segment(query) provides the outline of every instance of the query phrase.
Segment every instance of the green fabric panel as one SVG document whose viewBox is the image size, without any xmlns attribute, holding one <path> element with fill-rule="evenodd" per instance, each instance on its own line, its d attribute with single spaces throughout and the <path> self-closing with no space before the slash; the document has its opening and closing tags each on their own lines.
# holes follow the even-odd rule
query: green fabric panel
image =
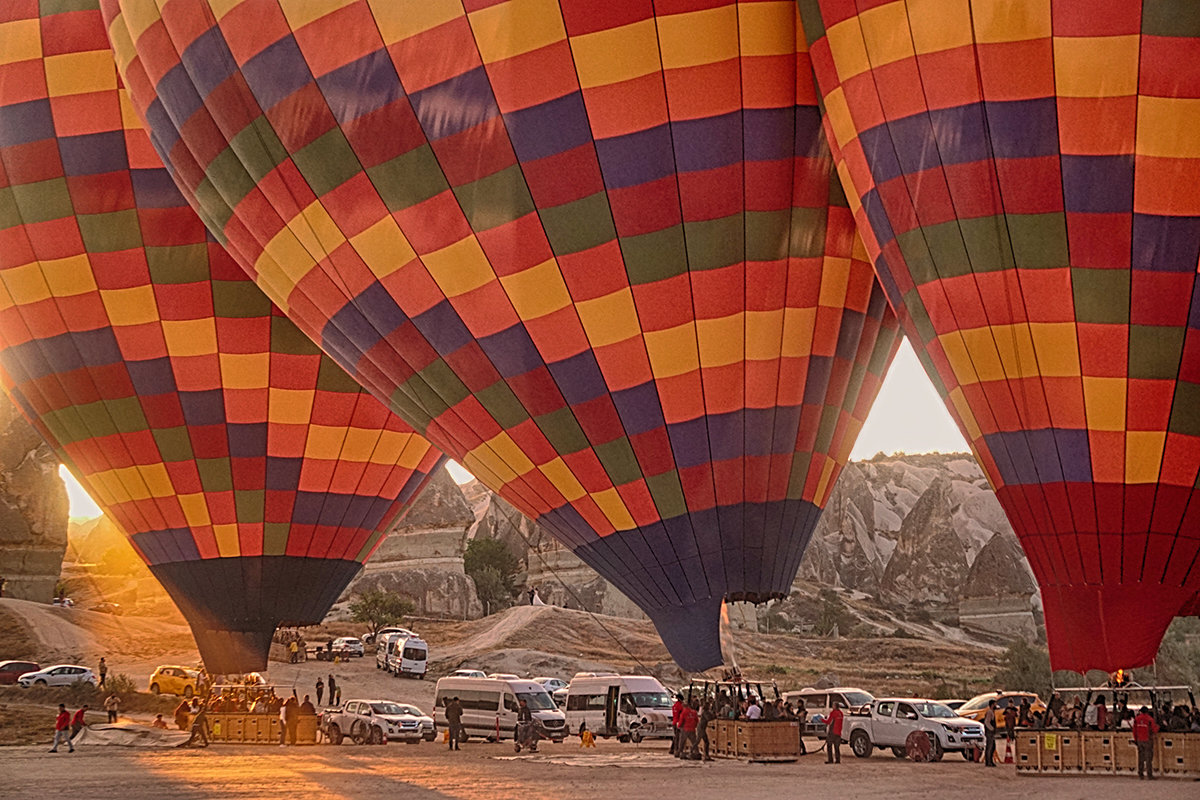
<svg viewBox="0 0 1200 800">
<path fill-rule="evenodd" d="M 841 411 L 840 406 L 826 405 L 822 410 L 815 439 L 814 451 L 828 453 Z M 824 401 L 828 402 L 829 398 L 827 396 Z"/>
<path fill-rule="evenodd" d="M 472 229 L 476 231 L 485 231 L 501 226 L 534 212 L 535 207 L 519 165 L 515 164 L 503 170 L 454 189 L 454 193 Z"/>
<path fill-rule="evenodd" d="M 239 491 L 234 490 L 234 496 L 236 513 L 238 522 L 243 523 L 264 523 L 265 492 L 263 490 Z"/>
<path fill-rule="evenodd" d="M 213 301 L 214 315 L 219 318 L 258 318 L 271 315 L 272 303 L 254 284 L 247 281 L 229 281 L 213 280 L 211 284 Z"/>
<path fill-rule="evenodd" d="M 812 456 L 811 452 L 794 452 L 792 460 L 792 465 L 786 497 L 790 499 L 804 499 L 804 487 L 807 480 L 809 469 L 811 465 Z"/>
<path fill-rule="evenodd" d="M 357 393 L 363 389 L 346 371 L 330 358 L 324 356 L 320 359 L 316 389 L 320 391 L 347 393 Z"/>
<path fill-rule="evenodd" d="M 188 431 L 187 426 L 178 426 L 180 427 L 152 429 L 152 434 L 164 462 L 179 462 L 191 460 L 194 456 Z"/>
<path fill-rule="evenodd" d="M 1129 325 L 1129 354 L 1128 359 L 1130 379 L 1158 379 L 1174 381 L 1178 379 L 1182 349 L 1186 332 L 1185 328 L 1169 326 L 1165 327 L 1140 325 Z"/>
<path fill-rule="evenodd" d="M 315 355 L 320 352 L 319 348 L 302 332 L 291 322 L 285 318 L 276 316 L 271 318 L 271 326 L 270 339 L 272 352 L 296 355 Z"/>
<path fill-rule="evenodd" d="M 1071 279 L 1075 316 L 1077 323 L 1098 323 L 1123 325 L 1129 322 L 1130 287 L 1130 271 L 1118 269 L 1071 268 Z"/>
<path fill-rule="evenodd" d="M 580 199 L 554 207 L 540 209 L 539 214 L 553 252 L 558 256 L 584 251 L 614 240 L 616 236 L 606 192 L 599 192 Z"/>
<path fill-rule="evenodd" d="M 789 254 L 797 258 L 819 258 L 824 256 L 827 238 L 828 208 L 793 208 L 791 214 L 791 236 L 788 244 Z"/>
<path fill-rule="evenodd" d="M 188 284 L 208 280 L 210 276 L 207 248 L 204 243 L 183 245 L 146 247 L 144 250 L 152 284 Z"/>
<path fill-rule="evenodd" d="M 90 403 L 75 405 L 74 407 L 87 431 L 87 437 L 102 437 L 111 435 L 118 432 L 116 424 L 111 417 L 103 400 Z"/>
<path fill-rule="evenodd" d="M 18 227 L 23 223 L 23 219 L 17 206 L 12 186 L 0 187 L 0 228 L 9 229 Z"/>
<path fill-rule="evenodd" d="M 505 382 L 501 380 L 482 390 L 475 392 L 475 397 L 497 422 L 504 429 L 512 428 L 529 418 L 527 410 Z"/>
<path fill-rule="evenodd" d="M 755 262 L 783 260 L 787 257 L 792 213 L 790 209 L 774 211 L 745 211 L 745 236 L 746 260 Z"/>
<path fill-rule="evenodd" d="M 84 245 L 90 253 L 109 253 L 135 249 L 142 246 L 142 238 L 136 209 L 129 209 L 107 213 L 78 215 L 77 220 Z"/>
<path fill-rule="evenodd" d="M 535 420 L 538 426 L 556 452 L 561 455 L 570 454 L 587 449 L 590 444 L 577 419 L 569 407 L 563 407 L 549 413 L 538 416 Z"/>
<path fill-rule="evenodd" d="M 382 537 L 386 535 L 385 531 L 390 529 L 391 523 L 382 530 L 373 532 L 357 553 L 354 559 L 360 563 L 366 562 L 365 561 L 375 545 Z"/>
<path fill-rule="evenodd" d="M 321 197 L 343 184 L 362 171 L 361 165 L 341 130 L 333 128 L 292 155 L 292 159 L 317 196 Z"/>
<path fill-rule="evenodd" d="M 849 203 L 843 186 L 835 168 L 831 166 L 829 180 L 828 203 L 830 207 L 849 208 Z M 810 154 L 810 157 L 816 155 L 829 157 L 829 149 L 825 137 L 821 136 L 818 141 L 821 145 L 819 153 Z"/>
<path fill-rule="evenodd" d="M 403 210 L 425 201 L 450 188 L 428 143 L 367 170 L 368 175 L 389 211 Z"/>
<path fill-rule="evenodd" d="M 78 11 L 99 11 L 99 0 L 39 0 L 39 14 L 42 18 L 53 15 Z"/>
<path fill-rule="evenodd" d="M 1170 432 L 1192 436 L 1200 436 L 1200 384 L 1180 381 L 1176 384 L 1170 420 L 1168 428 Z"/>
<path fill-rule="evenodd" d="M 1192 0 L 1143 0 L 1142 9 L 1142 34 L 1171 37 L 1200 37 L 1200 4 Z"/>
<path fill-rule="evenodd" d="M 147 430 L 149 426 L 144 414 L 139 397 L 131 397 L 105 400 L 104 402 L 110 417 L 117 430 L 123 433 L 127 433 Z"/>
<path fill-rule="evenodd" d="M 634 482 L 642 477 L 642 471 L 627 437 L 622 436 L 612 441 L 595 446 L 594 451 L 615 487 Z"/>
<path fill-rule="evenodd" d="M 683 226 L 679 224 L 662 230 L 620 239 L 621 246 L 630 285 L 635 285 L 660 281 L 685 273 L 688 268 Z"/>
<path fill-rule="evenodd" d="M 1069 265 L 1067 234 L 1064 212 L 1053 212 L 1041 214 L 1008 214 L 1007 218 L 1016 266 L 1020 268 L 1061 268 Z"/>
<path fill-rule="evenodd" d="M 19 217 L 13 224 L 25 223 L 30 224 L 68 218 L 75 214 L 65 178 L 55 178 L 50 180 L 33 183 L 22 184 L 12 187 L 12 196 L 19 212 Z"/>
<path fill-rule="evenodd" d="M 684 231 L 689 269 L 695 271 L 718 269 L 742 262 L 745 258 L 745 224 L 741 214 L 716 219 L 684 223 Z"/>
<path fill-rule="evenodd" d="M 922 343 L 927 344 L 935 339 L 937 334 L 928 316 L 926 309 L 917 289 L 914 288 L 904 295 L 903 299 L 904 307 L 917 331 Z M 919 351 L 923 348 L 914 348 Z"/>
<path fill-rule="evenodd" d="M 224 231 L 225 227 L 233 216 L 232 208 L 216 188 L 210 178 L 206 176 L 197 186 L 194 193 L 196 203 L 201 210 L 200 215 L 206 226 L 211 231 Z"/>
<path fill-rule="evenodd" d="M 210 181 L 220 194 L 220 202 L 234 207 L 255 189 L 257 182 L 247 171 L 238 155 L 233 149 L 226 147 L 205 168 L 205 180 Z"/>
<path fill-rule="evenodd" d="M 819 6 L 819 0 L 798 0 L 799 12 L 806 39 L 810 46 L 820 39 L 825 36 L 825 29 Z"/>
<path fill-rule="evenodd" d="M 196 459 L 195 463 L 201 480 L 203 491 L 210 492 L 232 491 L 233 484 L 229 458 L 214 458 L 210 459 Z"/>
<path fill-rule="evenodd" d="M 956 220 L 924 227 L 925 244 L 936 268 L 939 277 L 945 278 L 954 275 L 964 275 L 971 271 L 971 263 L 963 239 L 963 235 Z M 914 281 L 919 285 L 926 283 L 929 278 L 917 279 L 914 274 Z"/>
<path fill-rule="evenodd" d="M 420 404 L 407 394 L 407 387 L 402 385 L 394 390 L 389 396 L 387 405 L 391 411 L 399 416 L 417 431 L 423 434 L 433 419 Z"/>
<path fill-rule="evenodd" d="M 1014 265 L 1008 231 L 1003 216 L 989 216 L 980 218 L 960 219 L 958 224 L 968 254 L 970 272 L 987 272 L 1008 269 Z"/>
<path fill-rule="evenodd" d="M 290 528 L 289 523 L 268 522 L 264 524 L 263 539 L 263 555 L 285 555 Z"/>
<path fill-rule="evenodd" d="M 683 515 L 687 512 L 686 504 L 677 470 L 672 470 L 661 474 L 645 477 L 646 484 L 659 514 L 660 519 L 667 519 Z"/>
<path fill-rule="evenodd" d="M 956 277 L 969 272 L 969 265 L 964 261 L 951 261 L 943 265 L 934 261 L 926 243 L 924 230 L 920 227 L 897 235 L 896 240 L 914 282 L 919 287 L 944 277 Z"/>
<path fill-rule="evenodd" d="M 257 182 L 274 170 L 288 158 L 288 152 L 276 135 L 272 125 L 264 116 L 260 115 L 235 135 L 229 142 L 229 146 L 242 164 L 249 177 Z"/>
<path fill-rule="evenodd" d="M 435 418 L 467 398 L 471 393 L 445 361 L 438 358 L 400 386 L 431 419 Z"/>
</svg>

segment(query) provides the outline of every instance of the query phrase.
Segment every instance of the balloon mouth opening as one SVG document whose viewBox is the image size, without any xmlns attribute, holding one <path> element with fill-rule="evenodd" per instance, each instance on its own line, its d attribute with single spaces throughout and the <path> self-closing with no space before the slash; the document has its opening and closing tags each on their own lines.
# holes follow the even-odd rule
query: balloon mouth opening
<svg viewBox="0 0 1200 800">
<path fill-rule="evenodd" d="M 751 592 L 741 591 L 726 593 L 725 598 L 726 602 L 747 602 L 756 605 L 760 605 L 775 600 L 781 600 L 787 597 L 786 593 L 778 591 L 764 592 Z"/>
</svg>

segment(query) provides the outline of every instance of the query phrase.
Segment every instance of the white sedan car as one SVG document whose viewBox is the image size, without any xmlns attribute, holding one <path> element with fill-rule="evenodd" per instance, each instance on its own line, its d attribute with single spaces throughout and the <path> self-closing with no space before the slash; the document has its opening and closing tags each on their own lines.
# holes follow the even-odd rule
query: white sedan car
<svg viewBox="0 0 1200 800">
<path fill-rule="evenodd" d="M 568 682 L 558 678 L 548 677 L 534 677 L 532 680 L 543 685 L 548 693 L 552 694 L 560 689 L 564 689 L 568 687 Z"/>
<path fill-rule="evenodd" d="M 364 657 L 364 647 L 362 641 L 354 637 L 342 637 L 334 640 L 332 648 L 334 653 L 339 653 L 345 656 Z"/>
<path fill-rule="evenodd" d="M 18 678 L 18 684 L 24 688 L 35 686 L 68 686 L 80 680 L 94 685 L 98 682 L 92 670 L 86 667 L 75 665 L 54 665 L 35 672 L 25 673 Z"/>
</svg>

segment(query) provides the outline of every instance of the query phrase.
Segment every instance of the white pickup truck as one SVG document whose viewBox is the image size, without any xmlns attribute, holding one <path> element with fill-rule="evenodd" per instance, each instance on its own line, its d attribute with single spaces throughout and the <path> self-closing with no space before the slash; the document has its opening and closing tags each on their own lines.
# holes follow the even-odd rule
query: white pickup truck
<svg viewBox="0 0 1200 800">
<path fill-rule="evenodd" d="M 984 730 L 982 724 L 959 716 L 942 704 L 932 700 L 907 698 L 883 698 L 872 701 L 865 711 L 846 716 L 844 735 L 856 756 L 863 758 L 869 757 L 875 748 L 888 748 L 900 759 L 906 755 L 906 738 L 914 731 L 922 731 L 930 738 L 932 760 L 939 760 L 946 751 L 961 751 L 965 758 L 970 758 L 972 749 L 984 745 Z"/>
<path fill-rule="evenodd" d="M 357 744 L 382 744 L 386 741 L 402 741 L 415 744 L 423 740 L 433 741 L 437 735 L 433 719 L 412 705 L 384 700 L 349 700 L 340 708 L 327 709 L 322 713 L 319 724 L 329 744 L 339 745 L 346 736 Z"/>
</svg>

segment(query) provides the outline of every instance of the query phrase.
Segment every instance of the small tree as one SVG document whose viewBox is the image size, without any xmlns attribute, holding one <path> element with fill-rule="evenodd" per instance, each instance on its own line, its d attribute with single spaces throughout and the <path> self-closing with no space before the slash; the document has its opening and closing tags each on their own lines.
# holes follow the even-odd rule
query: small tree
<svg viewBox="0 0 1200 800">
<path fill-rule="evenodd" d="M 1031 645 L 1023 640 L 1014 640 L 1002 656 L 1002 669 L 995 674 L 993 681 L 997 689 L 1017 691 L 1031 691 L 1048 698 L 1051 691 L 1052 679 L 1048 654 L 1046 650 Z"/>
<path fill-rule="evenodd" d="M 397 594 L 376 589 L 358 594 L 348 608 L 354 621 L 369 624 L 372 637 L 383 627 L 397 624 L 414 611 L 415 607 L 412 601 Z"/>
<path fill-rule="evenodd" d="M 488 538 L 476 538 L 469 543 L 464 554 L 464 571 L 475 583 L 477 594 L 489 612 L 511 607 L 516 590 L 515 577 L 520 565 L 518 560 L 504 542 Z"/>
</svg>

